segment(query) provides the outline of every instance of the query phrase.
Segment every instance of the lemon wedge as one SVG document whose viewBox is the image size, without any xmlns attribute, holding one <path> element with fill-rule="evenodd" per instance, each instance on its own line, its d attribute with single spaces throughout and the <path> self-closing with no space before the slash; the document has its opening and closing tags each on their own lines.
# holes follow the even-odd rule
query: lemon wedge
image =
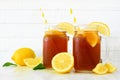
<svg viewBox="0 0 120 80">
<path fill-rule="evenodd" d="M 116 71 L 117 69 L 114 65 L 110 63 L 106 63 L 105 65 L 108 69 L 108 72 L 111 73 Z"/>
<path fill-rule="evenodd" d="M 52 62 L 52 67 L 56 72 L 63 73 L 67 73 L 71 71 L 73 67 L 74 63 L 74 60 L 72 55 L 66 52 L 62 52 L 58 54 L 53 57 Z"/>
<path fill-rule="evenodd" d="M 93 47 L 98 43 L 99 38 L 96 32 L 97 31 L 88 31 L 84 33 L 86 37 L 87 42 Z"/>
<path fill-rule="evenodd" d="M 75 27 L 71 24 L 67 22 L 62 22 L 58 24 L 57 27 L 62 30 L 66 31 L 68 33 L 73 35 L 75 30 Z"/>
<path fill-rule="evenodd" d="M 25 65 L 31 68 L 34 68 L 35 67 L 42 62 L 42 58 L 40 57 L 36 57 L 38 58 L 30 58 L 24 59 L 24 63 L 27 64 Z"/>
<path fill-rule="evenodd" d="M 98 63 L 94 69 L 92 71 L 97 74 L 104 74 L 108 72 L 108 71 L 107 67 L 102 64 L 103 63 Z"/>
<path fill-rule="evenodd" d="M 107 24 L 106 24 L 102 22 L 92 22 L 89 24 L 88 25 L 89 28 L 99 30 L 97 31 L 104 35 L 106 36 L 110 36 L 110 30 Z"/>
</svg>

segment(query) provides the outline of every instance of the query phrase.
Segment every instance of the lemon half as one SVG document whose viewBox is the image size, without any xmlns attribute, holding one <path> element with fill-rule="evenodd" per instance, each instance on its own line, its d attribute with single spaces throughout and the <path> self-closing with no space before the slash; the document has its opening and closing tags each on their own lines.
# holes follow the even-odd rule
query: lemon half
<svg viewBox="0 0 120 80">
<path fill-rule="evenodd" d="M 66 73 L 71 71 L 73 67 L 74 63 L 74 60 L 72 55 L 66 52 L 61 52 L 63 53 L 59 53 L 53 57 L 52 62 L 52 68 L 56 71 L 60 73 Z"/>
</svg>

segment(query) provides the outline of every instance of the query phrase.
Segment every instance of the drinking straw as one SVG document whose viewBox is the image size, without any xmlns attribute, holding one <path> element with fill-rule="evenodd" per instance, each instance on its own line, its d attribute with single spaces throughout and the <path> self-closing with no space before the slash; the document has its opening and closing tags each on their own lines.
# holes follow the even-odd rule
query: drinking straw
<svg viewBox="0 0 120 80">
<path fill-rule="evenodd" d="M 45 15 L 41 7 L 40 10 L 42 12 L 41 15 L 42 18 L 45 25 L 46 24 L 47 25 L 47 29 L 50 30 L 50 27 L 48 26 L 48 22 L 46 18 L 45 19 Z M 56 44 L 54 40 L 54 39 L 51 38 L 51 42 L 53 46 L 54 44 L 54 49 L 57 50 L 58 49 Z"/>
<path fill-rule="evenodd" d="M 71 18 L 72 16 L 72 19 L 75 26 L 77 21 L 77 20 L 75 16 L 73 14 L 73 9 L 71 7 L 69 11 Z"/>
<path fill-rule="evenodd" d="M 41 15 L 43 20 L 44 24 L 48 24 L 48 22 L 46 18 L 45 19 L 45 15 L 41 7 L 40 10 L 42 13 Z"/>
<path fill-rule="evenodd" d="M 73 11 L 71 7 L 70 9 L 70 15 L 74 14 L 73 13 Z"/>
<path fill-rule="evenodd" d="M 74 17 L 74 25 L 76 22 L 76 17 Z"/>
<path fill-rule="evenodd" d="M 71 7 L 69 10 L 70 15 L 72 19 L 73 24 L 74 24 L 76 30 L 76 24 L 77 20 L 75 16 L 73 14 L 73 9 Z"/>
</svg>

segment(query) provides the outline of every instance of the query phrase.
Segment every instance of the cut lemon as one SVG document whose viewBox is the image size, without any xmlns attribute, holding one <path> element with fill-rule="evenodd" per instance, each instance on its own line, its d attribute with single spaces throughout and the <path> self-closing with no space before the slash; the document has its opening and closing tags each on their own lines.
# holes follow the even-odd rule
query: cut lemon
<svg viewBox="0 0 120 80">
<path fill-rule="evenodd" d="M 66 52 L 61 52 L 63 53 L 60 53 L 54 56 L 52 60 L 52 68 L 57 72 L 62 73 L 66 73 L 71 71 L 73 67 L 74 63 L 74 60 L 72 55 Z"/>
<path fill-rule="evenodd" d="M 88 26 L 89 28 L 98 30 L 100 33 L 106 36 L 110 36 L 110 29 L 109 28 L 105 23 L 101 22 L 91 22 Z"/>
<path fill-rule="evenodd" d="M 70 34 L 74 34 L 75 28 L 73 25 L 67 22 L 62 22 L 57 25 L 58 28 L 67 32 Z"/>
<path fill-rule="evenodd" d="M 117 70 L 117 68 L 113 65 L 111 63 L 107 63 L 104 65 L 108 68 L 108 72 L 111 73 Z"/>
<path fill-rule="evenodd" d="M 30 48 L 20 48 L 18 49 L 14 52 L 14 53 L 11 58 L 16 64 L 21 66 L 25 66 L 24 59 L 29 58 L 35 58 L 36 56 L 35 52 Z"/>
<path fill-rule="evenodd" d="M 102 64 L 103 63 L 98 63 L 94 69 L 93 70 L 94 73 L 99 74 L 103 74 L 107 73 L 108 70 L 107 67 Z"/>
<path fill-rule="evenodd" d="M 42 58 L 38 57 L 36 58 L 30 58 L 24 59 L 24 63 L 27 64 L 25 65 L 31 68 L 34 68 L 35 67 L 42 62 Z"/>
<path fill-rule="evenodd" d="M 85 34 L 87 42 L 93 47 L 98 43 L 98 38 L 99 40 L 98 33 L 97 35 L 96 31 L 87 31 L 83 34 Z"/>
</svg>

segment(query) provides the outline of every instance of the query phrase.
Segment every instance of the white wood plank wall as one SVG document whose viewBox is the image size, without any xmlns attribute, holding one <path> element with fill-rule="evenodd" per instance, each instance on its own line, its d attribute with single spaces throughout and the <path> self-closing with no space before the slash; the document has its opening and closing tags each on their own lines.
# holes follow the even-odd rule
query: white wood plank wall
<svg viewBox="0 0 120 80">
<path fill-rule="evenodd" d="M 13 51 L 21 47 L 29 47 L 33 49 L 38 53 L 42 53 L 42 39 L 44 31 L 46 27 L 47 26 L 43 24 L 43 21 L 41 17 L 41 13 L 40 9 L 41 7 L 45 14 L 45 17 L 48 21 L 48 25 L 50 25 L 57 24 L 57 23 L 65 21 L 73 23 L 73 20 L 69 13 L 69 9 L 72 8 L 73 10 L 73 14 L 77 19 L 77 25 L 81 24 L 85 24 L 90 22 L 93 21 L 101 21 L 106 23 L 109 25 L 111 32 L 111 36 L 112 36 L 108 42 L 111 40 L 112 40 L 109 44 L 115 48 L 111 50 L 120 50 L 120 4 L 120 0 L 0 0 L 0 51 Z"/>
</svg>

